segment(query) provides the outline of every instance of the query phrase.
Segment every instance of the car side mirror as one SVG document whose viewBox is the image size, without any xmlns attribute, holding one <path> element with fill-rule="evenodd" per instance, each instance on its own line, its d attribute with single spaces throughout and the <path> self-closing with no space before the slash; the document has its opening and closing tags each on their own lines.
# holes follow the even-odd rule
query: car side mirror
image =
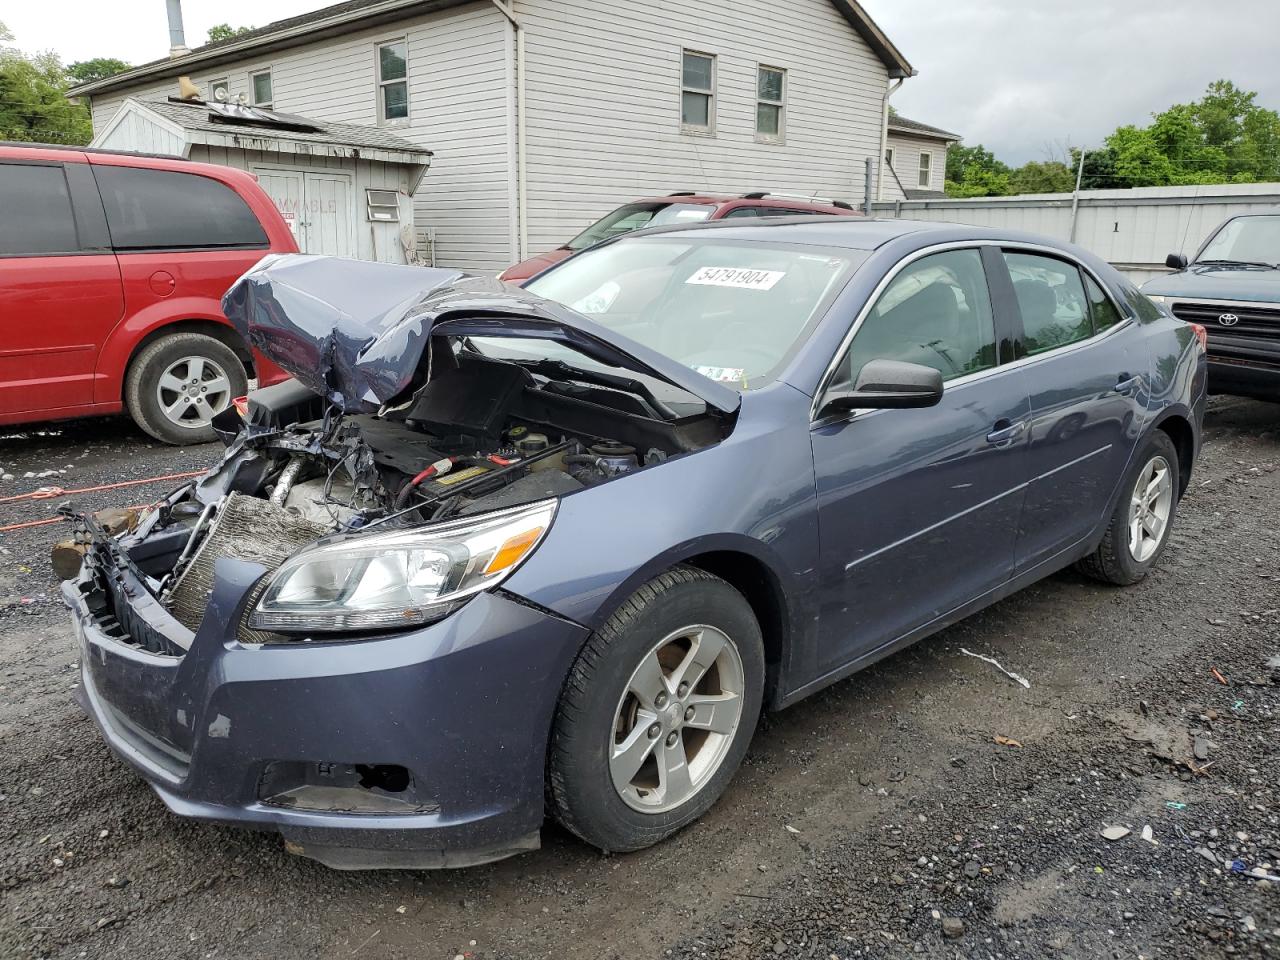
<svg viewBox="0 0 1280 960">
<path fill-rule="evenodd" d="M 819 412 L 822 417 L 862 409 L 895 409 L 932 407 L 942 400 L 944 387 L 941 372 L 925 365 L 885 359 L 873 359 L 862 368 L 852 392 L 831 398 Z"/>
<path fill-rule="evenodd" d="M 1189 263 L 1188 259 L 1184 254 L 1172 253 L 1166 257 L 1165 265 L 1171 269 L 1176 270 L 1183 270 L 1187 268 Z"/>
</svg>

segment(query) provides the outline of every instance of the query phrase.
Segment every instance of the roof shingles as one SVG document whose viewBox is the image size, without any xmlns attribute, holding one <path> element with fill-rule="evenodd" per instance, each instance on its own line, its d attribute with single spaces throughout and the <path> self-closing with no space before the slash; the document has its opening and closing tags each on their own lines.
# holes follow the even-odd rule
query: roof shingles
<svg viewBox="0 0 1280 960">
<path fill-rule="evenodd" d="M 431 156 L 430 150 L 376 127 L 328 122 L 306 118 L 308 123 L 321 129 L 317 132 L 274 129 L 268 126 L 232 122 L 211 119 L 207 106 L 200 103 L 180 103 L 171 101 L 137 100 L 142 107 L 187 130 L 250 138 L 276 138 L 302 142 L 330 144 L 374 150 L 393 151 Z"/>
</svg>

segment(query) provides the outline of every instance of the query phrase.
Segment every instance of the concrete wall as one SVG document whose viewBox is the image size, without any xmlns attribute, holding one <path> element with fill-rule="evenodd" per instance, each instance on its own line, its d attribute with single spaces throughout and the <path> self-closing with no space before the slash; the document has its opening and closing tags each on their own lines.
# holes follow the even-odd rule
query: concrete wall
<svg viewBox="0 0 1280 960">
<path fill-rule="evenodd" d="M 1217 225 L 1231 216 L 1280 206 L 1280 183 L 1268 183 L 1082 191 L 1075 226 L 1075 242 L 1123 270 L 1138 283 L 1166 271 L 1163 262 L 1169 253 L 1177 252 L 1192 256 Z M 877 215 L 919 220 L 955 222 L 1038 233 L 1066 241 L 1072 233 L 1072 194 L 1054 194 L 1008 197 L 886 202 L 873 205 Z"/>
</svg>

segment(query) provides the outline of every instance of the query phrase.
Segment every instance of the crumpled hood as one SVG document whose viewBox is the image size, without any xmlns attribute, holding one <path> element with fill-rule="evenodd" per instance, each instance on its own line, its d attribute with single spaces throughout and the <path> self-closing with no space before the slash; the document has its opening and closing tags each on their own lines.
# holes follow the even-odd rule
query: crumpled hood
<svg viewBox="0 0 1280 960">
<path fill-rule="evenodd" d="M 1250 301 L 1265 303 L 1280 303 L 1280 270 L 1270 270 L 1262 268 L 1192 264 L 1188 269 L 1150 280 L 1141 287 L 1143 294 L 1190 299 Z"/>
<path fill-rule="evenodd" d="M 311 255 L 267 256 L 237 281 L 222 300 L 223 311 L 244 340 L 318 394 L 348 413 L 371 413 L 396 400 L 412 384 L 432 334 L 546 339 L 563 343 L 606 365 L 657 377 L 698 397 L 710 406 L 729 414 L 741 403 L 738 392 L 705 377 L 673 359 L 606 328 L 563 305 L 493 279 L 452 270 L 386 264 Z"/>
</svg>

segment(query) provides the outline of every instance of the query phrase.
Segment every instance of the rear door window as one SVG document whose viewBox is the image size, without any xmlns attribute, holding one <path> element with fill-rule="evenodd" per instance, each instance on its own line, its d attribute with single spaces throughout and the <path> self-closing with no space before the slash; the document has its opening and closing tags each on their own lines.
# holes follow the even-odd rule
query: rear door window
<svg viewBox="0 0 1280 960">
<path fill-rule="evenodd" d="M 0 168 L 0 256 L 37 256 L 79 252 L 79 246 L 68 186 L 62 164 L 19 164 L 1 163 Z"/>
<path fill-rule="evenodd" d="M 1093 336 L 1092 320 L 1079 269 L 1074 265 L 1058 259 L 1020 252 L 1005 252 L 1004 256 L 1012 281 L 1023 324 L 1025 349 L 1028 355 L 1037 355 Z"/>
<path fill-rule="evenodd" d="M 1119 310 L 1111 299 L 1093 279 L 1086 275 L 1085 279 L 1086 289 L 1089 300 L 1094 332 L 1100 332 L 1117 324 L 1122 318 Z"/>
<path fill-rule="evenodd" d="M 268 239 L 261 225 L 243 199 L 231 188 L 211 178 L 181 172 L 110 166 L 95 166 L 95 173 L 101 192 L 113 245 L 119 251 L 135 251 L 267 247 Z"/>
</svg>

